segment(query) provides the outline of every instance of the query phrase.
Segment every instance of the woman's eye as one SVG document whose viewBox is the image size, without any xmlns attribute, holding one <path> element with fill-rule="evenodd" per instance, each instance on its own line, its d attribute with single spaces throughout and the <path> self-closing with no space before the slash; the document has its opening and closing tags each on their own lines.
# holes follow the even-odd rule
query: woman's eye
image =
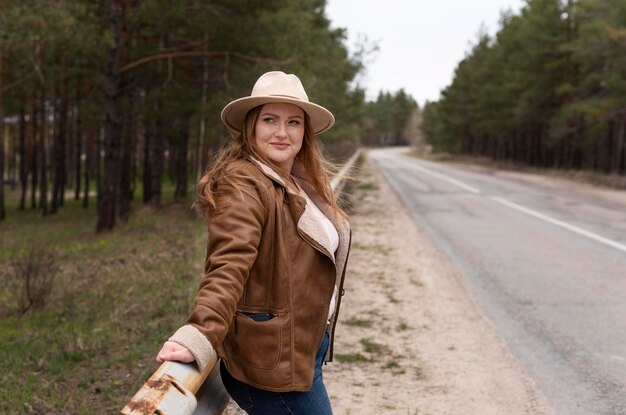
<svg viewBox="0 0 626 415">
<path fill-rule="evenodd" d="M 288 123 L 290 123 L 290 125 L 296 125 L 294 126 L 300 125 L 300 121 L 298 120 L 292 120 Z"/>
<path fill-rule="evenodd" d="M 274 121 L 274 119 L 270 117 L 265 117 L 267 118 L 263 118 L 263 121 L 267 123 L 270 123 Z"/>
</svg>

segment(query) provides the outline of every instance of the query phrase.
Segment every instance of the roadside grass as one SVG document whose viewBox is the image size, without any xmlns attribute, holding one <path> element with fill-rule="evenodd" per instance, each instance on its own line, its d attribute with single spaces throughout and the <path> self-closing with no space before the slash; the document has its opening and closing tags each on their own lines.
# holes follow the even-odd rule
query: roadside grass
<svg viewBox="0 0 626 415">
<path fill-rule="evenodd" d="M 358 317 L 354 316 L 353 316 L 346 320 L 342 321 L 342 325 L 343 324 L 350 326 L 361 327 L 367 328 L 372 327 L 373 323 L 373 321 L 372 320 L 362 319 Z"/>
<path fill-rule="evenodd" d="M 367 357 L 363 355 L 363 354 L 359 352 L 354 352 L 356 353 L 340 354 L 336 354 L 335 358 L 338 362 L 351 363 L 367 362 L 371 362 L 374 360 L 370 357 Z"/>
<path fill-rule="evenodd" d="M 382 367 L 385 369 L 390 370 L 392 374 L 396 375 L 400 375 L 406 373 L 406 369 L 402 368 L 397 358 L 393 358 L 389 360 L 388 360 L 386 364 Z"/>
<path fill-rule="evenodd" d="M 371 182 L 363 182 L 356 185 L 357 189 L 365 191 L 369 191 L 378 189 L 378 186 L 375 184 Z"/>
<path fill-rule="evenodd" d="M 401 303 L 401 300 L 397 299 L 392 292 L 387 292 L 386 295 L 389 302 L 393 304 L 397 304 Z"/>
<path fill-rule="evenodd" d="M 378 343 L 375 342 L 368 338 L 364 338 L 360 340 L 360 342 L 363 347 L 364 351 L 371 354 L 380 354 L 386 352 L 388 352 L 388 347 L 382 344 Z"/>
<path fill-rule="evenodd" d="M 402 318 L 400 322 L 396 327 L 396 331 L 405 331 L 411 328 Z"/>
<path fill-rule="evenodd" d="M 36 211 L 17 212 L 17 198 L 10 191 L 7 198 L 7 221 L 1 224 L 0 257 L 0 368 L 4 375 L 0 381 L 0 413 L 22 414 L 43 413 L 74 414 L 96 414 L 118 412 L 157 367 L 154 357 L 163 342 L 184 320 L 191 307 L 204 260 L 206 229 L 203 223 L 190 208 L 191 201 L 165 204 L 161 209 L 134 207 L 128 223 L 119 223 L 112 233 L 95 234 L 95 199 L 90 200 L 90 208 L 84 211 L 80 201 L 67 200 L 58 213 L 44 218 Z M 54 279 L 44 280 L 49 292 L 37 307 L 21 310 L 18 301 L 25 288 L 23 277 L 13 264 L 30 256 L 37 258 L 38 252 L 53 252 L 59 270 Z"/>
<path fill-rule="evenodd" d="M 374 244 L 363 244 L 359 242 L 353 242 L 351 247 L 358 249 L 363 249 L 373 253 L 382 255 L 383 256 L 387 256 L 393 251 L 388 246 L 381 244 L 376 243 Z"/>
</svg>

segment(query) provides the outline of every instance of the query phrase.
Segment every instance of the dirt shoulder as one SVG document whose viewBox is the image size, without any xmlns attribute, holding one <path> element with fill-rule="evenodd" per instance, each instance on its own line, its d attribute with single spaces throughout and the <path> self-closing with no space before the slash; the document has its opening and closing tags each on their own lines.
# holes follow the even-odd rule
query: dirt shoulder
<svg viewBox="0 0 626 415">
<path fill-rule="evenodd" d="M 355 209 L 351 217 L 353 241 L 335 347 L 335 361 L 325 367 L 325 379 L 335 414 L 552 414 L 543 398 L 512 357 L 495 331 L 465 289 L 417 224 L 410 217 L 398 198 L 370 162 L 366 161 L 363 167 L 363 180 L 353 192 Z"/>
</svg>

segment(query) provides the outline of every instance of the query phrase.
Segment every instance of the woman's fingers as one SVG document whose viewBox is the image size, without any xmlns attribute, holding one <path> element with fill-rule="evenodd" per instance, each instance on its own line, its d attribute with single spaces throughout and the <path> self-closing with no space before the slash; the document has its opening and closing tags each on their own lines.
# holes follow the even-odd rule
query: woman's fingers
<svg viewBox="0 0 626 415">
<path fill-rule="evenodd" d="M 177 343 L 168 341 L 164 343 L 162 348 L 157 355 L 156 360 L 157 362 L 172 361 L 178 361 L 186 363 L 192 362 L 196 359 L 187 348 Z"/>
</svg>

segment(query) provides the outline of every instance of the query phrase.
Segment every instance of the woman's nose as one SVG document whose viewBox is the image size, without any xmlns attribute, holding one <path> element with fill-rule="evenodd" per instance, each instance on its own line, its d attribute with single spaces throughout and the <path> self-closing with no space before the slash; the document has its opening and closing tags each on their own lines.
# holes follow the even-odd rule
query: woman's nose
<svg viewBox="0 0 626 415">
<path fill-rule="evenodd" d="M 287 136 L 286 131 L 286 125 L 283 123 L 278 123 L 276 127 L 275 134 L 278 137 L 285 137 Z"/>
</svg>

